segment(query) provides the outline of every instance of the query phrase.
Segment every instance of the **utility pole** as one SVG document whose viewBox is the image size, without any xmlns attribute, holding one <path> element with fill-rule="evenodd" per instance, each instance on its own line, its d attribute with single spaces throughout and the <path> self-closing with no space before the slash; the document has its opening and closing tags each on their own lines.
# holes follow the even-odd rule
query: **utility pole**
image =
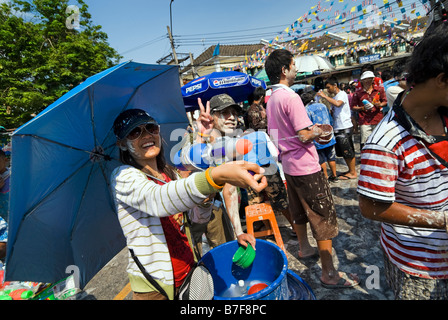
<svg viewBox="0 0 448 320">
<path fill-rule="evenodd" d="M 174 41 L 172 36 L 171 31 L 169 26 L 167 26 L 168 33 L 172 49 L 173 53 L 173 55 L 175 62 L 176 65 L 179 65 L 176 52 L 175 50 Z"/>
<path fill-rule="evenodd" d="M 168 33 L 170 40 L 173 53 L 174 60 L 176 65 L 180 68 L 177 56 L 174 45 L 174 43 L 169 26 L 167 26 Z M 180 73 L 179 71 L 179 78 L 180 84 L 182 87 L 183 83 L 182 78 Z M 180 69 L 178 70 L 180 71 Z"/>
<path fill-rule="evenodd" d="M 195 78 L 195 74 L 196 74 L 194 66 L 194 62 L 193 57 L 191 53 L 191 51 L 189 54 L 190 60 L 192 71 L 193 79 Z"/>
</svg>

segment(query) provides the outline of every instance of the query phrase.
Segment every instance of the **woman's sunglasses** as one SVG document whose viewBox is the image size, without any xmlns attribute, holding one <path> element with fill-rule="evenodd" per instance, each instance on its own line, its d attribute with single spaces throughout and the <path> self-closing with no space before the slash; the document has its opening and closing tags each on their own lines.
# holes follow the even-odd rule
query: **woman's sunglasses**
<svg viewBox="0 0 448 320">
<path fill-rule="evenodd" d="M 160 126 L 156 124 L 149 123 L 135 128 L 127 135 L 127 139 L 131 141 L 135 140 L 139 138 L 143 132 L 143 127 L 145 131 L 152 135 L 158 135 L 160 131 Z"/>
</svg>

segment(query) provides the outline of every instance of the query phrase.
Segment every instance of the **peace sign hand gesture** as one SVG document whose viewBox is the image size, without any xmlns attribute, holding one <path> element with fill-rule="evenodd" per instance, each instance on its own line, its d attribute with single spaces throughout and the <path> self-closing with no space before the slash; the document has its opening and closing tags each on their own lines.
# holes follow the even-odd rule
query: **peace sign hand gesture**
<svg viewBox="0 0 448 320">
<path fill-rule="evenodd" d="M 201 100 L 201 98 L 198 98 L 198 104 L 200 109 L 200 113 L 198 118 L 196 121 L 196 123 L 198 130 L 201 134 L 205 134 L 208 135 L 214 127 L 213 118 L 210 113 L 210 103 L 208 100 L 205 108 Z"/>
</svg>

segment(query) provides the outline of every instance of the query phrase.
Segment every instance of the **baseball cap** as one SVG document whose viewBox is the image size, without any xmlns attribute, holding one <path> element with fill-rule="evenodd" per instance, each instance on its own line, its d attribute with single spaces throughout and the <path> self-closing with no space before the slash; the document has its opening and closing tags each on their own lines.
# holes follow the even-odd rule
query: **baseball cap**
<svg viewBox="0 0 448 320">
<path fill-rule="evenodd" d="M 373 72 L 371 71 L 365 71 L 361 76 L 360 80 L 363 80 L 369 78 L 375 78 L 375 76 Z"/>
<path fill-rule="evenodd" d="M 213 96 L 210 100 L 210 112 L 220 111 L 232 106 L 233 107 L 241 113 L 242 109 L 238 104 L 236 104 L 233 98 L 226 94 L 220 94 Z"/>
<path fill-rule="evenodd" d="M 115 120 L 113 125 L 114 133 L 118 140 L 124 139 L 134 128 L 143 124 L 150 123 L 158 125 L 157 121 L 153 118 L 145 111 L 141 109 L 128 109 L 119 114 Z"/>
</svg>

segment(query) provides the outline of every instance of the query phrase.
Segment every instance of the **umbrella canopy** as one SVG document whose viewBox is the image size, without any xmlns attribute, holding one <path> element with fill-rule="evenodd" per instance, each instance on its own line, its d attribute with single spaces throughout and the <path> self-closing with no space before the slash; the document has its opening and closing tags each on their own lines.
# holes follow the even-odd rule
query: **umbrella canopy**
<svg viewBox="0 0 448 320">
<path fill-rule="evenodd" d="M 259 72 L 254 75 L 255 78 L 262 80 L 267 84 L 265 85 L 270 85 L 270 81 L 266 73 L 266 71 L 263 67 L 263 69 L 259 71 Z"/>
<path fill-rule="evenodd" d="M 295 57 L 295 62 L 296 68 L 298 73 L 312 72 L 317 71 L 327 71 L 334 70 L 335 68 L 330 62 L 329 60 L 323 57 L 316 55 L 303 55 L 305 56 L 300 56 L 296 58 Z"/>
<path fill-rule="evenodd" d="M 246 101 L 249 94 L 253 92 L 255 88 L 260 86 L 266 89 L 266 85 L 264 81 L 240 72 L 234 71 L 227 71 L 225 72 L 214 72 L 212 73 L 189 82 L 181 88 L 183 98 L 187 111 L 198 109 L 197 99 L 200 98 L 204 101 L 208 101 L 214 96 L 220 94 L 225 93 L 232 97 L 237 103 Z"/>
<path fill-rule="evenodd" d="M 162 135 L 178 128 L 186 128 L 188 124 L 180 90 L 177 66 L 148 65 L 132 62 L 125 62 L 93 76 L 64 95 L 29 122 L 18 129 L 12 136 L 12 151 L 9 232 L 5 279 L 12 281 L 30 281 L 53 283 L 68 276 L 77 267 L 81 288 L 114 256 L 126 245 L 118 220 L 109 184 L 111 171 L 120 164 L 113 131 L 113 122 L 117 115 L 125 109 L 140 108 L 150 113 L 161 125 Z M 176 141 L 166 141 L 168 145 L 165 151 L 167 155 Z"/>
<path fill-rule="evenodd" d="M 299 90 L 307 88 L 313 88 L 313 86 L 305 84 L 295 84 L 291 86 L 290 85 L 290 89 L 291 89 L 297 93 L 298 91 L 299 93 Z"/>
</svg>

